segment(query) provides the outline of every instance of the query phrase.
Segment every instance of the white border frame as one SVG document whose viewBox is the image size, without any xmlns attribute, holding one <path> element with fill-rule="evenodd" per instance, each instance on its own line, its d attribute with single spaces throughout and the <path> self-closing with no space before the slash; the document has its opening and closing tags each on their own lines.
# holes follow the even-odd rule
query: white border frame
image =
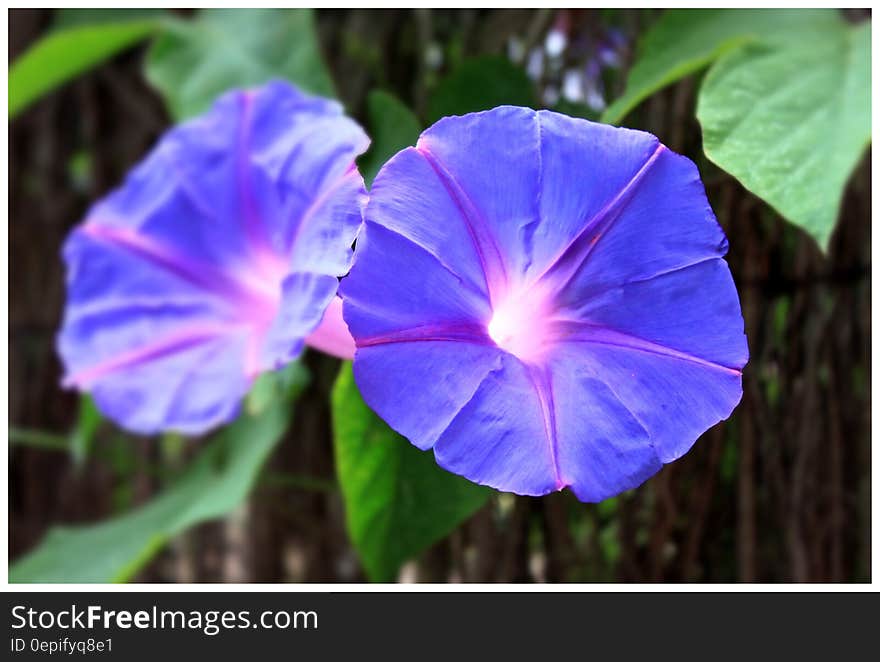
<svg viewBox="0 0 880 662">
<path fill-rule="evenodd" d="M 880 557 L 873 534 L 878 528 L 878 497 L 876 489 L 872 489 L 872 542 L 871 558 L 872 582 L 864 584 L 530 584 L 178 584 L 8 584 L 9 486 L 9 452 L 3 452 L 1 461 L 5 487 L 0 498 L 4 515 L 4 525 L 0 534 L 4 562 L 0 571 L 0 581 L 15 592 L 79 592 L 84 591 L 113 593 L 140 592 L 245 592 L 252 591 L 309 593 L 313 592 L 332 593 L 344 592 L 367 593 L 399 592 L 404 593 L 429 591 L 470 593 L 479 592 L 504 592 L 517 593 L 550 592 L 566 593 L 587 591 L 600 593 L 611 592 L 789 592 L 793 593 L 832 592 L 877 592 L 876 574 Z M 2 183 L 7 212 L 7 220 L 0 225 L 0 242 L 7 247 L 2 256 L 3 272 L 6 284 L 3 290 L 3 328 L 5 340 L 0 364 L 6 377 L 2 386 L 2 415 L 7 424 L 3 437 L 8 445 L 8 346 L 9 245 L 8 240 L 8 221 L 9 197 L 8 172 Z M 14 2 L 7 4 L 4 16 L 2 39 L 8 53 L 8 9 L 42 7 L 40 2 Z M 338 2 L 290 3 L 267 2 L 260 6 L 303 6 L 319 8 L 341 8 L 347 5 Z M 702 3 L 674 1 L 661 5 L 665 7 L 729 7 L 732 3 L 709 2 Z M 778 4 L 792 8 L 824 7 L 847 8 L 852 3 L 823 3 L 812 2 Z M 876 434 L 872 429 L 872 479 L 880 473 L 880 458 L 877 453 Z M 242 3 L 221 0 L 216 2 L 191 2 L 188 6 L 198 8 L 219 6 L 236 7 Z M 878 172 L 872 167 L 872 227 L 877 204 Z M 73 3 L 62 2 L 61 6 L 89 8 L 120 6 L 109 2 Z M 521 2 L 485 2 L 484 6 L 491 8 L 519 7 L 526 8 L 534 5 Z M 876 93 L 872 92 L 872 143 L 876 137 L 878 116 Z M 875 39 L 872 32 L 872 84 L 876 82 L 878 57 Z M 610 7 L 644 7 L 644 2 L 609 2 L 597 6 Z M 7 168 L 11 167 L 9 160 L 9 122 L 4 126 L 2 139 L 7 155 Z M 877 376 L 880 363 L 876 352 L 871 352 L 871 382 Z M 436 3 L 441 8 L 474 8 L 460 3 Z M 4 74 L 3 97 L 8 107 L 8 67 Z M 878 294 L 872 283 L 871 302 L 872 310 L 878 309 Z M 555 3 L 558 8 L 584 7 L 583 3 L 562 2 Z M 765 3 L 753 2 L 735 2 L 738 7 L 765 7 Z M 872 236 L 871 261 L 876 264 L 877 252 L 876 237 Z M 165 7 L 169 4 L 146 1 L 137 4 L 146 7 Z M 877 419 L 878 404 L 871 400 L 871 419 Z M 380 8 L 389 6 L 373 2 L 365 5 Z M 872 329 L 872 342 L 877 332 Z"/>
</svg>

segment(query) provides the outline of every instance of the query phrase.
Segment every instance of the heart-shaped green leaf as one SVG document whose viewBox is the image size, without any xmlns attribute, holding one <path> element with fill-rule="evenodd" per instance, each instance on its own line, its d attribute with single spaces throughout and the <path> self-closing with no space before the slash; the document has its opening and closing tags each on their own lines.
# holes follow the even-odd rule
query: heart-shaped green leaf
<svg viewBox="0 0 880 662">
<path fill-rule="evenodd" d="M 823 29 L 825 25 L 836 21 L 836 12 L 828 10 L 740 9 L 667 10 L 640 40 L 637 57 L 629 73 L 624 94 L 608 107 L 602 115 L 602 122 L 617 124 L 640 102 L 658 90 L 707 66 L 721 55 L 758 39 L 767 42 L 783 42 L 788 39 Z"/>
<path fill-rule="evenodd" d="M 871 23 L 853 26 L 837 18 L 820 32 L 787 41 L 783 46 L 755 44 L 726 55 L 712 67 L 699 92 L 697 115 L 703 130 L 704 150 L 710 159 L 775 208 L 782 216 L 807 231 L 826 250 L 835 225 L 846 183 L 871 139 Z"/>
<path fill-rule="evenodd" d="M 326 96 L 334 96 L 333 84 L 322 58 L 316 37 L 313 13 L 307 9 L 206 9 L 193 21 L 174 21 L 151 48 L 146 66 L 146 73 L 149 80 L 163 95 L 175 119 L 186 118 L 206 110 L 216 97 L 228 89 L 260 85 L 274 78 L 287 79 L 308 92 Z"/>
</svg>

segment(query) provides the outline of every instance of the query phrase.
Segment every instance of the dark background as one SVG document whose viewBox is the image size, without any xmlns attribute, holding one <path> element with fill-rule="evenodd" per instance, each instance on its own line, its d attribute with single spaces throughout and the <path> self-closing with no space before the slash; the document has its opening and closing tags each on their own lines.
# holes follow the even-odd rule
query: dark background
<svg viewBox="0 0 880 662">
<path fill-rule="evenodd" d="M 598 505 L 578 503 L 568 492 L 537 499 L 501 495 L 403 572 L 403 579 L 423 581 L 865 581 L 870 579 L 870 150 L 850 181 L 828 257 L 822 255 L 813 240 L 784 221 L 730 177 L 701 158 L 700 131 L 693 113 L 696 80 L 692 77 L 650 98 L 626 118 L 626 125 L 649 130 L 670 147 L 698 161 L 714 209 L 730 240 L 729 262 L 740 293 L 752 358 L 744 373 L 744 400 L 730 419 L 707 432 L 692 451 L 638 489 Z M 76 415 L 77 396 L 59 389 L 60 365 L 53 347 L 64 299 L 60 244 L 91 201 L 113 188 L 171 123 L 160 99 L 142 78 L 143 47 L 123 54 L 38 102 L 9 124 L 10 247 L 9 426 L 66 435 Z M 300 402 L 289 438 L 279 445 L 249 502 L 224 521 L 200 526 L 178 539 L 137 577 L 143 581 L 362 581 L 364 577 L 345 533 L 342 503 L 334 483 L 328 393 L 339 362 L 311 353 L 305 359 L 315 378 Z M 555 11 L 322 11 L 317 13 L 322 48 L 346 108 L 363 122 L 366 91 L 379 85 L 423 114 L 430 77 L 419 49 L 424 43 L 456 43 L 465 55 L 503 53 L 510 35 L 537 44 L 558 17 Z M 67 453 L 18 445 L 10 446 L 10 560 L 32 547 L 51 524 L 95 521 L 149 499 L 161 486 L 162 452 L 155 440 L 125 438 L 107 426 L 85 465 L 77 465 Z M 50 27 L 50 10 L 17 10 L 9 14 L 9 58 L 14 58 Z M 653 12 L 621 11 L 617 18 L 632 40 L 654 19 Z M 573 35 L 594 30 L 602 18 L 597 11 L 574 11 L 567 14 Z M 612 98 L 622 91 L 623 75 L 609 82 Z"/>
</svg>

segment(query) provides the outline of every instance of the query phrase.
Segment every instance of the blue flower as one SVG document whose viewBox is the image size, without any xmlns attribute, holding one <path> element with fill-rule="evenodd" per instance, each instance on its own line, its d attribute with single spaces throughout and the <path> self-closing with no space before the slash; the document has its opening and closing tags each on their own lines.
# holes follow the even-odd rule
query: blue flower
<svg viewBox="0 0 880 662">
<path fill-rule="evenodd" d="M 636 486 L 688 450 L 703 431 L 728 416 L 741 398 L 741 371 L 749 358 L 738 296 L 725 260 L 727 241 L 712 212 L 694 163 L 666 148 L 649 134 L 516 107 L 502 107 L 486 112 L 443 119 L 423 133 L 416 147 L 402 150 L 383 167 L 373 185 L 351 272 L 342 284 L 343 314 L 357 345 L 353 371 L 366 403 L 420 449 L 432 449 L 439 465 L 479 483 L 520 494 L 541 495 L 568 487 L 583 501 L 599 501 Z"/>
<path fill-rule="evenodd" d="M 369 145 L 365 134 L 333 101 L 307 96 L 286 83 L 272 82 L 256 90 L 231 92 L 220 98 L 209 112 L 168 132 L 121 187 L 96 204 L 64 244 L 68 297 L 57 346 L 66 368 L 65 385 L 91 392 L 101 411 L 124 427 L 140 433 L 174 430 L 194 434 L 235 418 L 241 399 L 258 373 L 280 367 L 300 354 L 306 337 L 317 327 L 350 265 L 351 246 L 361 224 L 365 190 L 353 160 Z"/>
</svg>

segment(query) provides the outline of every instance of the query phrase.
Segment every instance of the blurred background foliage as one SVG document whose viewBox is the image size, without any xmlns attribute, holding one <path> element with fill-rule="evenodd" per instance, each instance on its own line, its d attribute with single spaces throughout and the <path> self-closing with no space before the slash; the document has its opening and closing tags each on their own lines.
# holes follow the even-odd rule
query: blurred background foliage
<svg viewBox="0 0 880 662">
<path fill-rule="evenodd" d="M 14 10 L 10 12 L 10 581 L 828 581 L 863 581 L 870 578 L 870 150 L 870 12 L 825 10 L 517 10 L 309 11 Z M 729 262 L 740 292 L 752 358 L 744 374 L 744 400 L 731 419 L 707 432 L 692 451 L 637 489 L 599 504 L 580 504 L 567 492 L 536 499 L 496 493 L 446 473 L 386 427 L 360 400 L 348 365 L 317 353 L 257 382 L 237 422 L 202 439 L 132 437 L 102 419 L 88 398 L 61 391 L 54 341 L 64 297 L 60 244 L 91 202 L 113 188 L 170 125 L 205 109 L 220 92 L 283 77 L 315 93 L 338 98 L 374 139 L 359 165 L 369 184 L 382 163 L 440 117 L 514 103 L 651 131 L 699 165 L 713 207 L 730 240 Z"/>
</svg>

